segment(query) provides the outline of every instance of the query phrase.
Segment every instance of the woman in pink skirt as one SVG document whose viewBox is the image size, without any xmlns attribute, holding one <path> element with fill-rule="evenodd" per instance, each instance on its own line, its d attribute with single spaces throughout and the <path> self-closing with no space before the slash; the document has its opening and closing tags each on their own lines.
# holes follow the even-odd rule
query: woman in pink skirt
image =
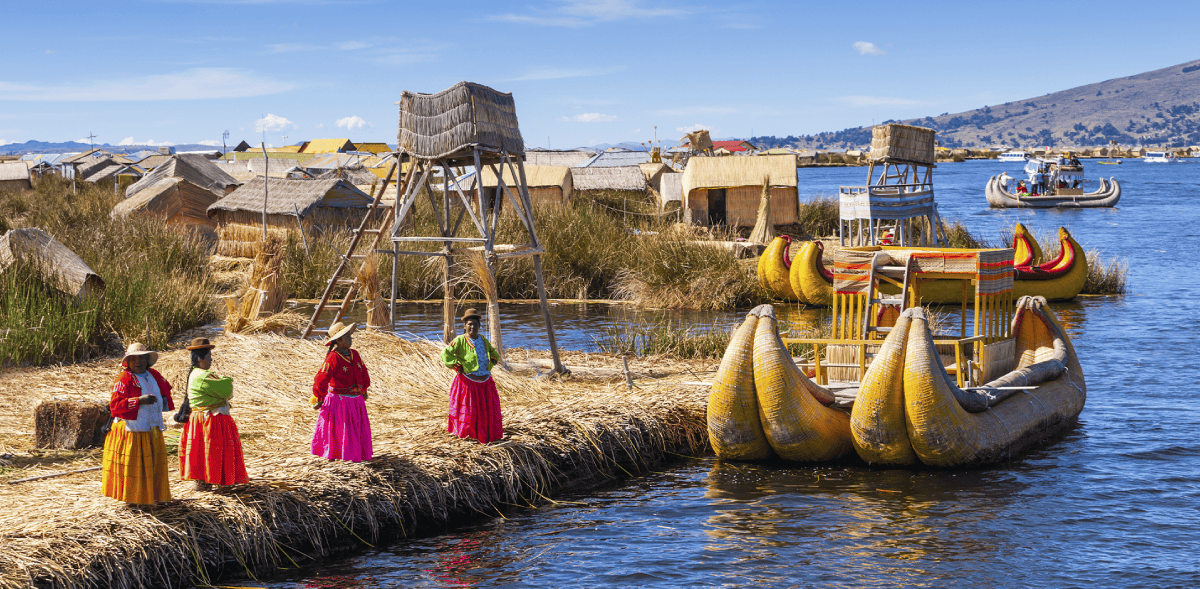
<svg viewBox="0 0 1200 589">
<path fill-rule="evenodd" d="M 371 427 L 365 405 L 370 384 L 369 374 L 358 352 L 351 348 L 354 323 L 348 326 L 338 322 L 329 329 L 330 338 L 325 346 L 333 346 L 314 380 L 311 401 L 319 413 L 311 448 L 313 454 L 331 460 L 344 460 L 354 462 L 370 460 L 373 455 Z"/>
<path fill-rule="evenodd" d="M 499 354 L 489 341 L 479 333 L 481 316 L 473 309 L 467 309 L 463 316 L 464 333 L 451 342 L 442 352 L 441 358 L 444 363 L 458 373 L 453 382 L 450 393 L 448 432 L 460 437 L 472 437 L 484 444 L 503 437 L 502 419 L 497 389 L 489 369 L 499 360 Z"/>
</svg>

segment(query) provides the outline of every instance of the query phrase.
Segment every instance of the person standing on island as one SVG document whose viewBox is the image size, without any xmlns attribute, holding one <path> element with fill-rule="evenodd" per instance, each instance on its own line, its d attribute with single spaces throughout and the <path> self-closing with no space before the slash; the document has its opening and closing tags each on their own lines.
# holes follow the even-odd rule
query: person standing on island
<svg viewBox="0 0 1200 589">
<path fill-rule="evenodd" d="M 327 459 L 360 462 L 373 458 L 372 432 L 365 404 L 370 384 L 369 374 L 358 352 L 352 349 L 352 334 L 356 326 L 352 324 L 347 326 L 339 322 L 330 327 L 326 346 L 332 346 L 314 380 L 311 402 L 319 412 L 311 448 L 313 454 Z"/>
<path fill-rule="evenodd" d="M 137 342 L 130 344 L 121 363 L 123 371 L 114 383 L 109 404 L 113 423 L 104 443 L 102 463 L 102 489 L 105 496 L 132 504 L 153 504 L 171 499 L 168 475 L 167 452 L 162 434 L 166 427 L 162 413 L 174 409 L 170 385 L 159 372 L 151 368 L 157 361 L 159 355 Z"/>
<path fill-rule="evenodd" d="M 481 316 L 475 309 L 467 309 L 462 316 L 465 332 L 445 347 L 441 355 L 443 363 L 458 373 L 453 382 L 450 393 L 448 431 L 461 438 L 473 437 L 483 444 L 503 438 L 502 418 L 497 388 L 489 370 L 499 359 L 499 354 L 489 341 L 479 333 Z"/>
<path fill-rule="evenodd" d="M 206 338 L 195 338 L 187 348 L 190 352 L 192 365 L 188 375 L 187 399 L 192 410 L 179 440 L 180 479 L 194 481 L 196 490 L 209 490 L 212 485 L 231 485 L 249 482 L 237 425 L 230 416 L 230 399 L 233 393 L 232 377 L 220 377 L 211 370 L 213 344 Z"/>
</svg>

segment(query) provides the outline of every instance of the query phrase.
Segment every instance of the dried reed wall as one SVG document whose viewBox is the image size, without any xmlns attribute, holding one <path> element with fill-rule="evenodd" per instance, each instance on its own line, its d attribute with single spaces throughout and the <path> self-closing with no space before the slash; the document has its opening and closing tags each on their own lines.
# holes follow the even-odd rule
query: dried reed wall
<svg viewBox="0 0 1200 589">
<path fill-rule="evenodd" d="M 743 186 L 726 189 L 726 218 L 728 226 L 745 227 L 754 227 L 762 192 L 762 186 Z M 771 187 L 771 215 L 776 225 L 796 223 L 798 219 L 797 189 L 793 187 Z M 696 189 L 688 196 L 687 203 L 692 212 L 693 219 L 705 219 L 708 215 L 708 189 Z"/>
</svg>

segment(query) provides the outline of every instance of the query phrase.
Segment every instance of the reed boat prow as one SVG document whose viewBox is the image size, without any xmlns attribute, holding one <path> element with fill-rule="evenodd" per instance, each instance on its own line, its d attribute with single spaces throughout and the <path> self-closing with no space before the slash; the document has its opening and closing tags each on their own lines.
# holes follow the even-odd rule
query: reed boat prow
<svg viewBox="0 0 1200 589">
<path fill-rule="evenodd" d="M 774 238 L 760 256 L 757 266 L 757 276 L 760 283 L 778 299 L 786 301 L 804 301 L 792 287 L 790 280 L 790 269 L 793 263 L 789 256 L 789 251 L 791 240 L 790 236 L 783 235 Z"/>
</svg>

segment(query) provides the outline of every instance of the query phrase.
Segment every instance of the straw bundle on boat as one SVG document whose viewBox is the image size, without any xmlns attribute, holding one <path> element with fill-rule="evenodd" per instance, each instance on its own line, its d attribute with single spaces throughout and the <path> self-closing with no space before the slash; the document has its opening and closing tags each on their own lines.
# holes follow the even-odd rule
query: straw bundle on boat
<svg viewBox="0 0 1200 589">
<path fill-rule="evenodd" d="M 504 415 L 505 439 L 485 445 L 446 434 L 446 409 L 452 373 L 437 359 L 441 346 L 431 342 L 409 342 L 367 331 L 356 334 L 355 345 L 371 371 L 372 387 L 367 405 L 374 434 L 375 460 L 358 464 L 326 461 L 308 454 L 316 416 L 308 402 L 312 379 L 327 351 L 319 342 L 269 335 L 215 337 L 214 370 L 234 378 L 233 416 L 241 432 L 251 482 L 207 494 L 177 480 L 177 462 L 171 461 L 172 493 L 177 500 L 149 512 L 128 509 L 100 494 L 100 473 L 94 471 L 0 487 L 0 576 L 5 586 L 99 587 L 184 586 L 215 583 L 221 576 L 261 575 L 385 539 L 429 533 L 463 518 L 491 517 L 510 506 L 544 503 L 556 493 L 643 470 L 675 455 L 704 451 L 703 389 L 685 386 L 651 386 L 628 392 L 622 379 L 590 380 L 581 368 L 570 381 L 529 380 L 528 375 L 495 372 Z M 8 451 L 30 442 L 32 402 L 52 394 L 82 399 L 106 397 L 119 360 L 5 375 L 0 399 L 0 442 Z M 98 450 L 25 470 L 22 477 L 98 466 Z M 186 350 L 163 352 L 156 367 L 176 383 L 176 399 L 188 359 Z M 620 366 L 619 358 L 568 353 L 563 359 L 570 366 Z M 636 374 L 661 369 L 663 359 L 630 362 Z M 672 367 L 706 372 L 713 363 L 671 360 Z M 685 372 L 675 382 L 695 380 Z M 167 431 L 169 445 L 178 430 Z M 0 481 L 17 478 L 0 472 Z"/>
</svg>

